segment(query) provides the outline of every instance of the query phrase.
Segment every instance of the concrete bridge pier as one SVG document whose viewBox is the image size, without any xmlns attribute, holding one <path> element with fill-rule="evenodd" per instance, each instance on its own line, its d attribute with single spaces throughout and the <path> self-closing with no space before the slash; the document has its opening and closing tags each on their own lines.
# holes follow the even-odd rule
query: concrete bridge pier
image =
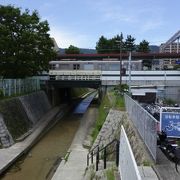
<svg viewBox="0 0 180 180">
<path fill-rule="evenodd" d="M 102 100 L 106 93 L 106 88 L 108 87 L 104 86 L 100 86 L 98 89 L 98 102 L 100 103 Z"/>
</svg>

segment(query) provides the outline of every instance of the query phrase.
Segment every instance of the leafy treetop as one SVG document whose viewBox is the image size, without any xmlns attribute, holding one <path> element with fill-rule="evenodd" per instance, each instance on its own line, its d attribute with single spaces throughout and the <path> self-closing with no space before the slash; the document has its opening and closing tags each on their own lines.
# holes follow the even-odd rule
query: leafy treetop
<svg viewBox="0 0 180 180">
<path fill-rule="evenodd" d="M 66 48 L 65 51 L 66 54 L 80 54 L 80 49 L 79 48 L 72 45 L 70 45 L 69 48 Z"/>
<path fill-rule="evenodd" d="M 150 51 L 149 46 L 149 42 L 145 40 L 142 41 L 142 43 L 141 41 L 137 47 L 137 51 L 139 52 L 143 52 L 146 53 Z"/>
<path fill-rule="evenodd" d="M 0 62 L 1 60 L 0 67 L 0 75 L 4 78 L 24 78 L 24 77 L 36 75 L 40 73 L 44 70 L 48 70 L 48 65 L 49 61 L 54 59 L 56 55 L 53 49 L 53 42 L 50 37 L 48 33 L 49 29 L 48 21 L 40 21 L 40 19 L 37 11 L 34 11 L 30 14 L 29 10 L 25 10 L 25 12 L 21 12 L 20 8 L 16 8 L 10 5 L 6 6 L 0 5 Z"/>
<path fill-rule="evenodd" d="M 149 42 L 145 40 L 144 40 L 138 45 L 135 44 L 135 38 L 128 34 L 126 39 L 123 38 L 123 33 L 119 34 L 121 35 L 117 35 L 110 39 L 105 38 L 107 37 L 101 36 L 96 44 L 96 49 L 98 53 L 119 53 L 121 49 L 122 52 L 134 51 L 143 52 L 148 52 L 150 51 L 149 46 Z"/>
</svg>

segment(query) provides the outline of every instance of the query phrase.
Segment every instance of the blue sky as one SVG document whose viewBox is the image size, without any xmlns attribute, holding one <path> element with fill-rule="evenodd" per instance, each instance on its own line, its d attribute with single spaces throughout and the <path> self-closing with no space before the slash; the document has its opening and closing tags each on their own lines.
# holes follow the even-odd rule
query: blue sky
<svg viewBox="0 0 180 180">
<path fill-rule="evenodd" d="M 42 20 L 48 20 L 51 29 L 50 34 L 56 39 L 58 46 L 62 48 L 67 47 L 71 44 L 81 48 L 95 48 L 96 43 L 101 35 L 103 35 L 108 38 L 112 38 L 114 36 L 123 32 L 124 36 L 131 35 L 136 38 L 136 43 L 138 43 L 144 39 L 150 42 L 150 44 L 159 45 L 167 40 L 176 32 L 180 29 L 180 14 L 179 10 L 180 4 L 180 0 L 175 0 L 171 1 L 167 0 L 70 0 L 0 0 L 0 4 L 5 5 L 11 4 L 21 8 L 23 10 L 27 8 L 31 11 L 36 9 L 38 11 Z"/>
</svg>

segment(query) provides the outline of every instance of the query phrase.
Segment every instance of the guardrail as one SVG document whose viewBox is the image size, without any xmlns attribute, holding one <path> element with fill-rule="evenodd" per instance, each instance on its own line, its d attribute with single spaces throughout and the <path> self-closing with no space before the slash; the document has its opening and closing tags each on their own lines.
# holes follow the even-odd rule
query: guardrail
<svg viewBox="0 0 180 180">
<path fill-rule="evenodd" d="M 119 140 L 115 139 L 109 143 L 105 146 L 101 148 L 98 145 L 96 146 L 88 153 L 87 158 L 87 165 L 88 167 L 90 163 L 89 161 L 91 158 L 91 164 L 93 164 L 94 158 L 95 156 L 96 160 L 96 171 L 100 170 L 99 169 L 99 165 L 98 167 L 100 158 L 100 156 L 103 160 L 103 168 L 106 169 L 106 165 L 108 156 L 109 156 L 113 154 L 115 155 L 116 161 L 115 159 L 117 168 L 119 164 Z M 109 148 L 111 149 L 108 149 Z"/>
<path fill-rule="evenodd" d="M 36 91 L 40 89 L 40 80 L 37 78 L 27 78 L 25 79 L 0 79 L 0 90 L 2 90 L 4 96 L 9 96 L 18 94 L 22 94 L 24 93 Z"/>
<path fill-rule="evenodd" d="M 93 70 L 95 71 L 87 70 L 88 71 L 82 70 L 72 70 L 74 71 L 68 70 L 67 71 L 61 70 L 50 70 L 49 73 L 51 81 L 52 79 L 55 80 L 66 80 L 64 81 L 72 80 L 76 80 L 74 81 L 79 80 L 77 81 L 81 80 L 85 80 L 87 81 L 94 80 L 101 80 L 101 71 Z"/>
<path fill-rule="evenodd" d="M 142 107 L 139 104 L 126 94 L 123 96 L 125 97 L 125 101 L 126 109 L 128 113 L 130 118 L 137 129 L 147 147 L 151 154 L 154 160 L 156 161 L 156 157 L 157 141 L 157 130 L 159 123 L 154 117 L 150 114 Z"/>
</svg>

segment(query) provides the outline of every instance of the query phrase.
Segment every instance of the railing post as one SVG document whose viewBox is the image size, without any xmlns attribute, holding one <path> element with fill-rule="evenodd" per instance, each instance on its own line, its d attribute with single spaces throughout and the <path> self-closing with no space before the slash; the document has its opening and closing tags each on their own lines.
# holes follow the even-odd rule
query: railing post
<svg viewBox="0 0 180 180">
<path fill-rule="evenodd" d="M 96 161 L 96 171 L 98 171 L 98 167 L 99 159 L 99 147 L 97 148 Z"/>
<path fill-rule="evenodd" d="M 117 141 L 116 146 L 116 165 L 118 168 L 119 162 L 119 141 Z"/>
<path fill-rule="evenodd" d="M 87 166 L 89 166 L 89 154 L 87 154 Z"/>
<path fill-rule="evenodd" d="M 104 149 L 104 169 L 106 169 L 106 146 Z"/>
<path fill-rule="evenodd" d="M 93 164 L 93 150 L 91 153 L 91 164 Z"/>
</svg>

